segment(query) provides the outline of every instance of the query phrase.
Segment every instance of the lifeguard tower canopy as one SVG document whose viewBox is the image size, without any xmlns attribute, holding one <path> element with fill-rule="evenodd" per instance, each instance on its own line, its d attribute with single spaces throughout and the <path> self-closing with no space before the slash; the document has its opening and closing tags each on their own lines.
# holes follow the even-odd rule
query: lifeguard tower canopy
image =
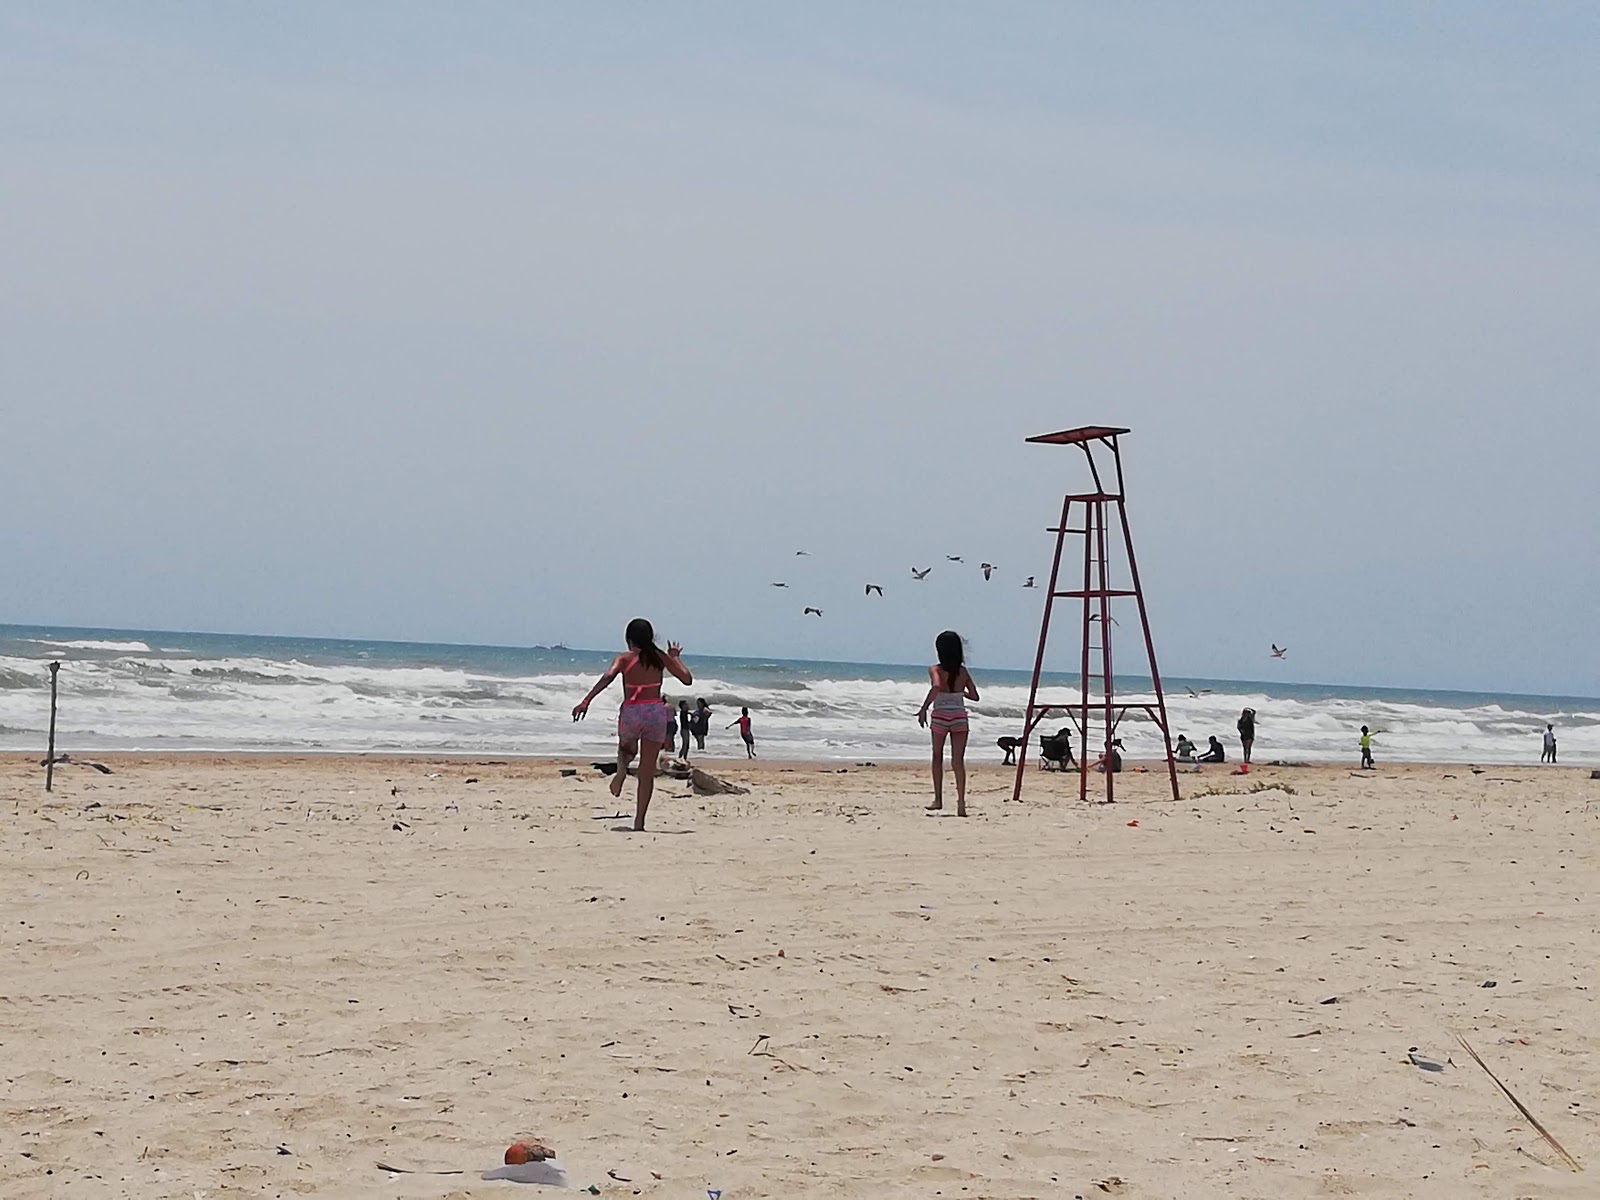
<svg viewBox="0 0 1600 1200">
<path fill-rule="evenodd" d="M 1126 428 L 1090 425 L 1073 429 L 1038 435 L 1026 439 L 1027 443 L 1050 444 L 1078 444 L 1112 438 L 1132 431 Z"/>
</svg>

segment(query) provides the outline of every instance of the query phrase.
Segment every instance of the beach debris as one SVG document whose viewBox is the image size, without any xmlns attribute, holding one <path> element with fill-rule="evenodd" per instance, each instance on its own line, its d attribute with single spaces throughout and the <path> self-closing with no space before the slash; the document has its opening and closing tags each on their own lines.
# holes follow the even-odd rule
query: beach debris
<svg viewBox="0 0 1600 1200">
<path fill-rule="evenodd" d="M 1136 819 L 1127 822 L 1127 827 L 1134 828 L 1139 827 L 1139 821 Z"/>
<path fill-rule="evenodd" d="M 293 1156 L 293 1151 L 284 1144 L 281 1143 L 276 1146 L 276 1153 L 281 1156 Z"/>
<path fill-rule="evenodd" d="M 614 1169 L 608 1169 L 607 1176 L 613 1180 L 620 1182 L 632 1182 L 631 1177 L 626 1177 L 620 1176 Z"/>
<path fill-rule="evenodd" d="M 1319 1027 L 1295 1034 L 1290 1035 L 1290 1040 L 1302 1039 L 1321 1035 L 1324 1031 Z"/>
<path fill-rule="evenodd" d="M 1316 1001 L 1320 1005 L 1332 1005 L 1340 1002 L 1340 998 L 1336 995 L 1330 995 Z"/>
<path fill-rule="evenodd" d="M 1484 981 L 1480 984 L 1480 988 L 1488 989 L 1497 987 L 1497 981 L 1492 979 Z"/>
<path fill-rule="evenodd" d="M 694 766 L 689 773 L 694 792 L 703 795 L 728 794 L 749 794 L 749 788 L 731 783 L 700 768 Z"/>
<path fill-rule="evenodd" d="M 394 1174 L 441 1175 L 459 1175 L 467 1173 L 460 1169 L 437 1169 L 407 1168 L 399 1167 L 379 1161 L 375 1164 L 378 1169 Z"/>
<path fill-rule="evenodd" d="M 1456 1032 L 1455 1036 L 1463 1048 L 1484 1071 L 1514 1105 L 1520 1113 L 1574 1172 L 1581 1172 L 1584 1168 L 1549 1132 L 1543 1125 L 1494 1073 L 1460 1032 Z"/>
<path fill-rule="evenodd" d="M 561 777 L 566 778 L 574 777 L 578 774 L 578 770 L 575 768 L 561 768 L 560 773 Z"/>
<path fill-rule="evenodd" d="M 504 1164 L 509 1165 L 521 1165 L 531 1162 L 541 1162 L 555 1157 L 555 1151 L 539 1139 L 528 1137 L 513 1142 L 504 1152 Z"/>
<path fill-rule="evenodd" d="M 1592 780 L 1600 780 L 1600 769 L 1593 769 L 1589 778 Z"/>
<path fill-rule="evenodd" d="M 617 770 L 617 763 L 613 760 L 606 761 L 596 761 L 591 763 L 592 768 L 607 776 L 614 775 Z"/>
<path fill-rule="evenodd" d="M 942 1161 L 946 1156 L 941 1153 L 935 1153 L 930 1155 L 930 1160 L 936 1162 Z"/>
<path fill-rule="evenodd" d="M 1095 1186 L 1102 1191 L 1112 1194 L 1119 1194 L 1126 1185 L 1124 1180 L 1117 1176 L 1110 1176 L 1106 1178 L 1094 1181 Z"/>
</svg>

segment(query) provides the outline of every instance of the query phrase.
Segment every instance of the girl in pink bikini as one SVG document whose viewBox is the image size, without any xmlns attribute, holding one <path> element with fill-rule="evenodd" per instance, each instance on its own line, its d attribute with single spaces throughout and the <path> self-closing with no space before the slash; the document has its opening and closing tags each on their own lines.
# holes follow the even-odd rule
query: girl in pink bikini
<svg viewBox="0 0 1600 1200">
<path fill-rule="evenodd" d="M 572 711 L 574 722 L 585 718 L 589 704 L 619 676 L 623 679 L 624 697 L 618 720 L 618 769 L 610 784 L 611 793 L 619 799 L 627 778 L 628 766 L 636 751 L 641 751 L 634 830 L 643 831 L 652 794 L 659 754 L 670 736 L 672 713 L 660 694 L 664 672 L 669 671 L 686 686 L 692 685 L 692 675 L 681 661 L 681 647 L 671 642 L 664 653 L 655 645 L 653 628 L 648 620 L 635 617 L 624 631 L 628 650 L 616 657 L 585 698 Z"/>
<path fill-rule="evenodd" d="M 932 777 L 934 801 L 925 807 L 931 812 L 943 809 L 943 774 L 944 744 L 948 737 L 951 745 L 951 763 L 957 790 L 957 817 L 966 817 L 966 774 L 964 756 L 969 730 L 965 700 L 979 701 L 979 693 L 964 664 L 964 646 L 958 633 L 947 629 L 936 637 L 936 650 L 939 661 L 928 668 L 930 687 L 918 715 L 919 723 L 932 731 Z"/>
</svg>

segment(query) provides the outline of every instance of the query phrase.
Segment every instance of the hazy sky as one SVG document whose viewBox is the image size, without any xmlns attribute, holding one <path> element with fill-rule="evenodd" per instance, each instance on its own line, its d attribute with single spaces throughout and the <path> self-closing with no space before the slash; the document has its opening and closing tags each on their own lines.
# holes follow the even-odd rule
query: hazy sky
<svg viewBox="0 0 1600 1200">
<path fill-rule="evenodd" d="M 916 662 L 946 624 L 968 633 L 976 663 L 1029 662 L 1040 602 L 1020 581 L 1049 569 L 1049 525 L 1078 460 L 1023 437 L 1091 421 L 1126 425 L 1131 510 L 1163 668 L 1172 674 L 1600 694 L 1600 403 L 1600 7 L 1591 4 L 533 3 L 0 3 L 0 621 L 608 647 L 638 612 L 698 651 Z"/>
</svg>

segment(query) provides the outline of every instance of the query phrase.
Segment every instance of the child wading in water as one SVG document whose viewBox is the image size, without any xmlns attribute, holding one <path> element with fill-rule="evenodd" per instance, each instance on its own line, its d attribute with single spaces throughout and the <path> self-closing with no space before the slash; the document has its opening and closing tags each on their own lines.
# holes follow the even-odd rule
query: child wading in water
<svg viewBox="0 0 1600 1200">
<path fill-rule="evenodd" d="M 964 646 L 958 633 L 948 630 L 937 635 L 936 646 L 939 662 L 929 667 L 930 687 L 918 715 L 919 725 L 931 727 L 933 802 L 925 807 L 930 811 L 937 811 L 943 808 L 942 797 L 944 745 L 947 736 L 951 744 L 951 763 L 956 782 L 958 817 L 967 817 L 965 801 L 966 779 L 964 756 L 969 730 L 965 699 L 979 701 L 979 693 L 964 665 Z"/>
<path fill-rule="evenodd" d="M 628 651 L 617 656 L 583 700 L 571 710 L 574 722 L 585 718 L 589 704 L 619 676 L 623 679 L 624 697 L 618 719 L 618 747 L 617 771 L 609 786 L 613 795 L 620 798 L 635 751 L 641 751 L 634 830 L 644 830 L 660 752 L 670 739 L 674 715 L 660 695 L 664 672 L 668 671 L 686 686 L 692 685 L 692 675 L 681 661 L 681 647 L 671 642 L 664 653 L 655 645 L 653 629 L 649 621 L 638 617 L 628 624 L 625 634 Z"/>
</svg>

